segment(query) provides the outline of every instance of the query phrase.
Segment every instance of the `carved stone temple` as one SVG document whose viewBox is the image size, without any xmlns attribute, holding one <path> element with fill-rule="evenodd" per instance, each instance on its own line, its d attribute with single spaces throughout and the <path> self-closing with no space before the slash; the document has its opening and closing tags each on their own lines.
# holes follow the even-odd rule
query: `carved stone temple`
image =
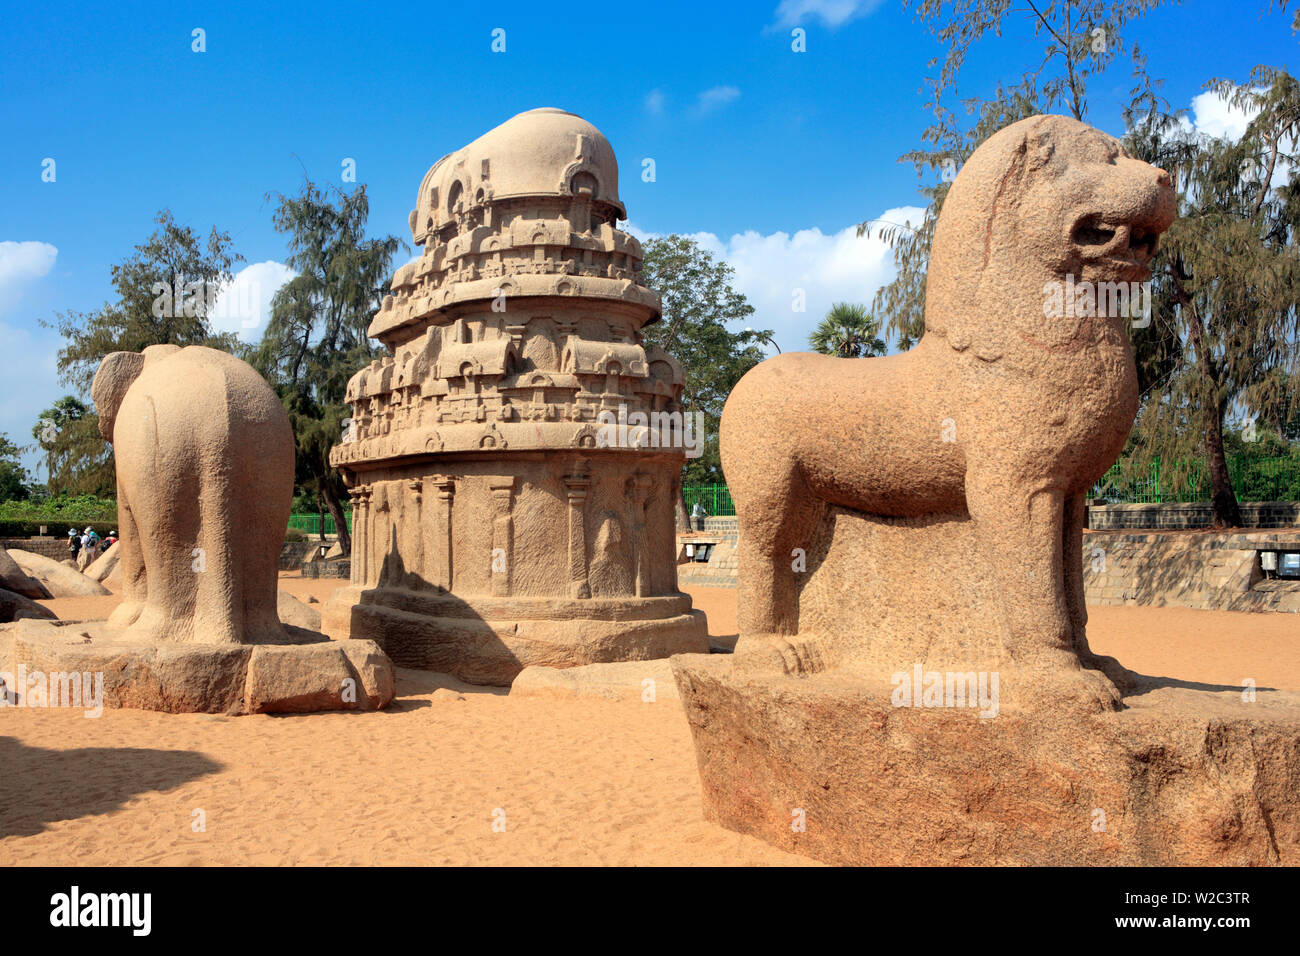
<svg viewBox="0 0 1300 956">
<path fill-rule="evenodd" d="M 639 241 L 615 227 L 627 215 L 618 195 L 618 168 L 611 145 L 595 127 L 565 110 L 539 109 L 520 114 L 434 164 L 421 183 L 409 227 L 422 256 L 399 270 L 369 330 L 390 352 L 351 378 L 346 395 L 354 410 L 351 428 L 330 456 L 349 487 L 354 509 L 351 583 L 325 606 L 323 625 L 332 638 L 373 638 L 398 665 L 447 672 L 477 683 L 508 684 L 525 665 L 561 666 L 653 658 L 708 649 L 705 617 L 677 587 L 674 509 L 685 454 L 680 440 L 660 441 L 681 418 L 682 370 L 668 353 L 642 341 L 641 328 L 659 318 L 659 297 L 638 281 L 642 253 Z M 638 422 L 637 412 L 668 424 L 656 431 L 608 427 L 610 420 Z"/>
</svg>

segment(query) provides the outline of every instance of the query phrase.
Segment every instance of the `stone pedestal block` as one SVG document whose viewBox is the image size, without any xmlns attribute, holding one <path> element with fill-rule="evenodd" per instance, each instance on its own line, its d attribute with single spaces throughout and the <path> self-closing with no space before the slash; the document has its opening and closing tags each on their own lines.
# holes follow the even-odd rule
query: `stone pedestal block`
<svg viewBox="0 0 1300 956">
<path fill-rule="evenodd" d="M 983 719 L 975 707 L 893 707 L 890 684 L 871 685 L 828 672 L 804 678 L 737 673 L 730 657 L 674 657 L 674 672 L 694 738 L 708 820 L 829 863 L 871 865 L 1300 865 L 1300 695 L 1259 689 L 1253 702 L 1243 700 L 1243 691 L 1141 677 L 1124 698 L 1125 710 L 1087 716 L 1043 702 L 1038 709 L 1007 711 Z"/>
<path fill-rule="evenodd" d="M 303 643 L 274 645 L 175 643 L 146 644 L 126 641 L 108 632 L 104 623 L 61 623 L 21 620 L 0 634 L 0 667 L 11 705 L 92 709 L 97 698 L 104 708 L 129 708 L 176 713 L 283 713 L 382 709 L 395 695 L 394 665 L 372 641 L 357 640 L 335 642 L 296 628 L 288 636 Z"/>
</svg>

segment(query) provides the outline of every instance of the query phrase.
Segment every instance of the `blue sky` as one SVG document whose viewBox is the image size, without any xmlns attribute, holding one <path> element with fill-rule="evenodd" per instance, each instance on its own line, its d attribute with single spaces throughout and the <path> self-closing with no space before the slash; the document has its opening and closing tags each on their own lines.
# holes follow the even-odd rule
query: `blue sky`
<svg viewBox="0 0 1300 956">
<path fill-rule="evenodd" d="M 888 252 L 875 240 L 854 238 L 851 228 L 862 219 L 905 216 L 918 202 L 914 171 L 896 157 L 920 144 L 927 60 L 943 51 L 898 0 L 768 0 L 764 2 L 616 4 L 557 8 L 536 4 L 401 4 L 384 11 L 364 4 L 9 4 L 0 41 L 0 337 L 8 367 L 0 379 L 0 431 L 27 443 L 36 414 L 68 389 L 57 384 L 53 360 L 60 339 L 36 323 L 60 310 L 94 310 L 110 295 L 109 268 L 149 235 L 159 208 L 204 233 L 212 224 L 230 232 L 263 301 L 283 274 L 284 242 L 272 229 L 268 191 L 297 191 L 305 169 L 315 180 L 339 183 L 343 159 L 351 158 L 372 199 L 371 230 L 409 238 L 405 225 L 421 176 L 432 162 L 518 112 L 543 105 L 577 112 L 604 131 L 621 161 L 621 195 L 637 233 L 690 232 L 737 268 L 737 283 L 758 309 L 753 325 L 775 329 L 782 349 L 804 348 L 808 329 L 834 300 L 866 301 L 891 274 Z M 1155 13 L 1130 30 L 1174 107 L 1200 107 L 1192 117 L 1206 131 L 1231 131 L 1234 119 L 1198 93 L 1212 76 L 1244 80 L 1257 62 L 1295 69 L 1298 48 L 1286 15 L 1266 15 L 1267 0 L 1199 1 Z M 986 96 L 997 78 L 1012 80 L 1042 56 L 1027 20 L 1015 20 L 1004 38 L 980 45 L 961 75 L 962 96 Z M 1090 88 L 1090 122 L 1118 135 L 1130 78 L 1127 62 Z M 807 290 L 807 313 L 790 310 L 795 287 Z M 805 53 L 790 49 L 794 26 L 807 30 Z M 206 52 L 191 50 L 193 29 L 205 30 Z M 492 52 L 493 29 L 505 30 L 505 53 Z M 641 163 L 655 160 L 656 181 L 642 182 Z M 55 159 L 55 182 L 40 178 L 45 158 Z"/>
</svg>

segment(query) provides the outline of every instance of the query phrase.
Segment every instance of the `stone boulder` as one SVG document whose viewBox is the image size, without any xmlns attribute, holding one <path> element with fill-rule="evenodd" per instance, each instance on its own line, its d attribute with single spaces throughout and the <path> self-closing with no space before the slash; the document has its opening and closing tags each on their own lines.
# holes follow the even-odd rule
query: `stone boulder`
<svg viewBox="0 0 1300 956">
<path fill-rule="evenodd" d="M 0 589 L 0 623 L 12 622 L 22 619 L 57 619 L 55 614 L 43 605 L 39 604 L 25 596 L 5 589 Z"/>
<path fill-rule="evenodd" d="M 321 615 L 319 610 L 312 608 L 291 594 L 281 589 L 278 593 L 277 609 L 280 621 L 284 624 L 312 631 L 321 631 Z"/>
<path fill-rule="evenodd" d="M 93 580 L 102 583 L 117 566 L 122 552 L 119 542 L 115 542 L 86 568 L 84 574 Z"/>
<path fill-rule="evenodd" d="M 13 548 L 9 554 L 22 570 L 39 581 L 54 598 L 111 595 L 110 591 L 101 584 L 73 568 L 67 567 L 60 562 L 37 554 Z"/>
<path fill-rule="evenodd" d="M 52 596 L 41 582 L 27 574 L 14 560 L 5 548 L 0 548 L 0 588 L 32 599 L 44 599 Z"/>
<path fill-rule="evenodd" d="M 395 692 L 395 679 L 392 664 L 373 642 L 365 641 L 327 642 L 303 645 L 263 645 L 255 647 L 249 664 L 245 694 L 246 710 L 250 713 L 304 713 L 339 709 L 378 710 L 392 700 Z"/>
</svg>

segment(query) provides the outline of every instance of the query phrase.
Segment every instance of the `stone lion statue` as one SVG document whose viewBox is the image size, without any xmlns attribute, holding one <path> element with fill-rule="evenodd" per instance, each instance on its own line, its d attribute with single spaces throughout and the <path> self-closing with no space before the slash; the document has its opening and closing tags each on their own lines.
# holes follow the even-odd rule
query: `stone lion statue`
<svg viewBox="0 0 1300 956">
<path fill-rule="evenodd" d="M 1089 309 L 1082 291 L 1097 284 L 1146 281 L 1158 237 L 1175 218 L 1175 196 L 1167 173 L 1128 155 L 1117 140 L 1069 117 L 1035 116 L 1010 125 L 986 141 L 961 169 L 944 203 L 933 240 L 926 288 L 925 333 L 914 350 L 885 358 L 843 359 L 811 353 L 784 354 L 763 362 L 742 378 L 726 402 L 719 429 L 722 461 L 739 519 L 739 666 L 772 665 L 794 674 L 816 671 L 826 649 L 799 633 L 799 574 L 792 569 L 792 553 L 808 547 L 829 506 L 898 518 L 967 513 L 984 550 L 979 573 L 996 576 L 1007 653 L 1021 671 L 1034 671 L 1093 710 L 1117 707 L 1118 690 L 1104 672 L 1123 674 L 1113 660 L 1091 656 L 1086 639 L 1082 563 L 1085 493 L 1115 460 L 1129 432 L 1138 403 L 1136 371 L 1126 327 L 1131 318 L 1104 301 Z M 1061 293 L 1076 298 L 1061 309 Z"/>
</svg>

